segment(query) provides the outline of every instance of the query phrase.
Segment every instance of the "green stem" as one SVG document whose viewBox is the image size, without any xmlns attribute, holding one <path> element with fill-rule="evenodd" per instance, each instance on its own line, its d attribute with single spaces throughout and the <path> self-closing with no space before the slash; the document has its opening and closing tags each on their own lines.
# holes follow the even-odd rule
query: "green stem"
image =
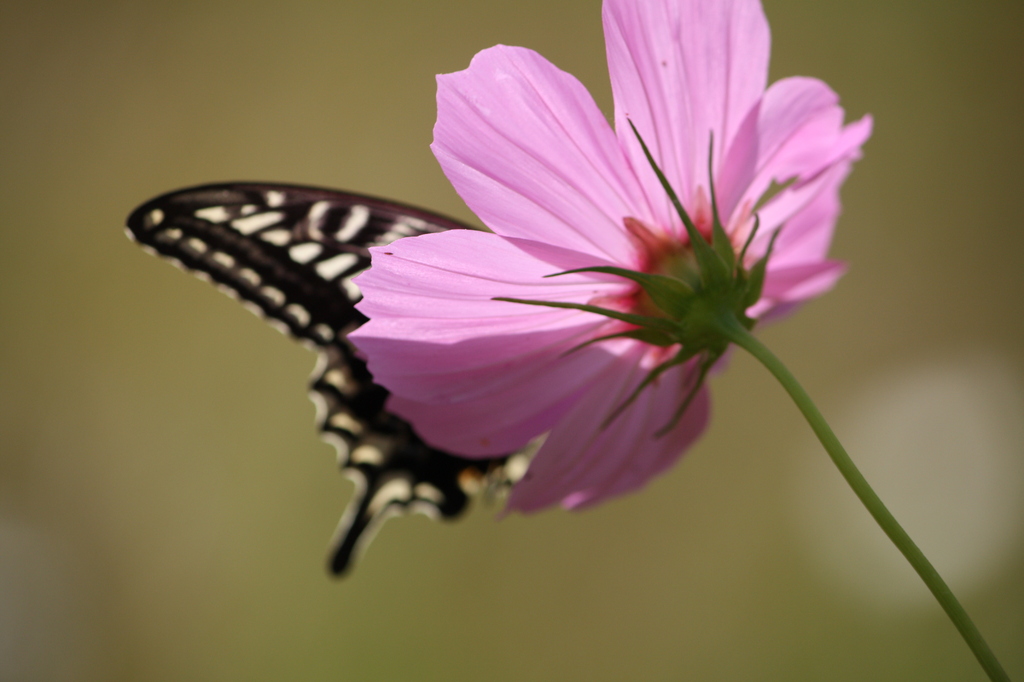
<svg viewBox="0 0 1024 682">
<path fill-rule="evenodd" d="M 1009 677 L 956 597 L 929 561 L 885 506 L 860 472 L 804 389 L 777 357 L 731 315 L 720 320 L 719 331 L 732 342 L 749 352 L 771 372 L 793 399 L 844 478 L 884 532 L 902 553 L 930 590 L 953 623 L 991 680 L 1009 682 Z"/>
</svg>

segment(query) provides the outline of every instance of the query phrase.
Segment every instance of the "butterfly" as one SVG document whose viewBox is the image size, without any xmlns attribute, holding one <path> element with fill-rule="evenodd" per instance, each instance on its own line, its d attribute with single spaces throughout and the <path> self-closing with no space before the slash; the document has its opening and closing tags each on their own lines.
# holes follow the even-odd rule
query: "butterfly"
<svg viewBox="0 0 1024 682">
<path fill-rule="evenodd" d="M 422 209 L 372 197 L 319 188 L 281 184 L 227 183 L 197 186 L 163 194 L 137 207 L 127 218 L 127 235 L 147 250 L 212 283 L 283 332 L 318 351 L 318 361 L 310 381 L 310 395 L 317 407 L 317 422 L 322 438 L 336 446 L 339 466 L 356 484 L 356 491 L 339 524 L 329 552 L 328 570 L 335 575 L 344 574 L 369 542 L 381 522 L 392 515 L 417 511 L 439 518 L 457 518 L 466 508 L 470 494 L 482 489 L 493 490 L 511 485 L 525 472 L 526 454 L 518 453 L 485 459 L 465 459 L 428 446 L 407 422 L 386 410 L 387 390 L 374 383 L 366 365 L 345 336 L 367 320 L 354 306 L 362 296 L 352 278 L 371 265 L 368 248 L 406 237 L 453 229 L 474 229 L 460 222 Z"/>
</svg>

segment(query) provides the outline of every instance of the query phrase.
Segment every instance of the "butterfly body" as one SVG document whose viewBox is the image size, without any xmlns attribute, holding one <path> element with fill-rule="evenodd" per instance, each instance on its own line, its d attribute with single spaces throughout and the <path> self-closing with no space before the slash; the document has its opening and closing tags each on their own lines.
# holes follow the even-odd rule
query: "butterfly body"
<svg viewBox="0 0 1024 682">
<path fill-rule="evenodd" d="M 434 449 L 420 439 L 409 424 L 386 410 L 387 389 L 375 384 L 365 364 L 345 337 L 367 319 L 354 307 L 361 295 L 352 278 L 370 265 L 369 248 L 403 237 L 451 229 L 472 229 L 460 222 L 420 209 L 372 197 L 325 189 L 277 184 L 227 183 L 187 188 L 156 197 L 135 209 L 127 220 L 127 234 L 146 249 L 217 285 L 276 327 L 318 351 L 320 357 L 311 379 L 310 394 L 318 409 L 317 423 L 324 438 L 336 446 L 340 468 L 356 482 L 357 490 L 342 519 L 330 553 L 329 568 L 334 575 L 344 573 L 386 517 L 415 510 L 442 518 L 456 517 L 466 509 L 469 493 L 483 481 L 511 483 L 510 457 L 467 459 Z"/>
</svg>

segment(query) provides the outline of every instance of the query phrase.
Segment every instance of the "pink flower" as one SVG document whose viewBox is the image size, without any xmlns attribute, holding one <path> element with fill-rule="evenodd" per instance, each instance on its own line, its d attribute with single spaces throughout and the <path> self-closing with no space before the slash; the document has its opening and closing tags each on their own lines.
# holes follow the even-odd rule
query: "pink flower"
<svg viewBox="0 0 1024 682">
<path fill-rule="evenodd" d="M 752 317 L 774 316 L 830 289 L 844 266 L 825 257 L 840 208 L 838 191 L 872 128 L 869 116 L 845 127 L 836 94 L 821 81 L 794 76 L 767 87 L 770 33 L 759 0 L 605 0 L 603 16 L 615 109 L 614 131 L 580 83 L 530 50 L 500 45 L 477 54 L 467 70 L 438 77 L 438 112 L 433 150 L 449 180 L 469 206 L 493 232 L 453 231 L 407 239 L 373 250 L 373 267 L 357 281 L 366 296 L 359 307 L 371 320 L 350 337 L 367 356 L 375 379 L 393 392 L 389 409 L 409 420 L 430 444 L 469 457 L 510 452 L 547 433 L 526 475 L 512 490 L 507 507 L 528 512 L 557 503 L 575 509 L 640 487 L 673 464 L 705 429 L 709 411 L 708 391 L 702 385 L 679 421 L 658 436 L 699 380 L 696 360 L 668 369 L 614 419 L 606 421 L 654 368 L 676 351 L 628 338 L 599 341 L 566 353 L 583 342 L 630 328 L 627 324 L 588 312 L 492 300 L 497 297 L 576 303 L 649 314 L 635 282 L 593 271 L 543 278 L 573 268 L 610 266 L 657 273 L 690 254 L 687 234 L 630 127 L 631 120 L 702 234 L 710 235 L 712 178 L 719 217 L 738 254 L 759 217 L 760 228 L 744 258 L 747 268 L 765 254 L 771 234 L 780 229 L 759 300 L 745 312 Z"/>
</svg>

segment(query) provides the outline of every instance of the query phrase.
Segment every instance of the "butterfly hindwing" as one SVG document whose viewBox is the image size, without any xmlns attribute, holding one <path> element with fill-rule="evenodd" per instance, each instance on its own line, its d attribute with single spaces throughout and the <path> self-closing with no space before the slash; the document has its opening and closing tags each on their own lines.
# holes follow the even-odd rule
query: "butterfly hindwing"
<svg viewBox="0 0 1024 682">
<path fill-rule="evenodd" d="M 467 506 L 469 492 L 480 487 L 481 483 L 504 484 L 512 482 L 505 474 L 505 465 L 509 458 L 465 459 L 430 447 L 417 436 L 408 423 L 384 409 L 389 391 L 374 383 L 365 364 L 346 342 L 325 347 L 312 378 L 311 395 L 318 408 L 318 420 L 324 438 L 337 446 L 342 467 L 356 482 L 357 490 L 342 519 L 332 545 L 330 568 L 335 575 L 344 572 L 351 561 L 366 545 L 381 522 L 393 514 L 418 511 L 434 517 L 452 518 L 461 514 Z"/>
<path fill-rule="evenodd" d="M 316 348 L 321 356 L 311 379 L 311 395 L 318 408 L 318 423 L 324 437 L 337 446 L 340 467 L 357 482 L 357 491 L 343 517 L 329 558 L 332 573 L 342 574 L 382 520 L 391 515 L 414 510 L 445 518 L 457 517 L 467 506 L 467 490 L 480 479 L 501 480 L 507 458 L 465 459 L 429 447 L 415 433 L 408 423 L 385 410 L 388 391 L 374 382 L 364 363 L 344 336 L 366 320 L 354 307 L 361 295 L 352 278 L 370 265 L 369 247 L 386 244 L 398 238 L 469 226 L 430 212 L 376 198 L 324 189 L 275 184 L 229 183 L 188 188 L 156 197 L 133 211 L 127 222 L 129 236 L 144 246 L 225 290 L 283 331 Z"/>
</svg>

